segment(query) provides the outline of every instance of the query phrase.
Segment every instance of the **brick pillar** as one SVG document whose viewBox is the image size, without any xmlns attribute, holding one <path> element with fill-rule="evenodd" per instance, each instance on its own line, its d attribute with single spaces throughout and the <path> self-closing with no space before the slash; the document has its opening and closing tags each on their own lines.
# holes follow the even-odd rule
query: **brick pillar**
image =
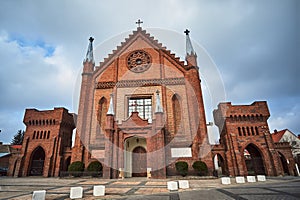
<svg viewBox="0 0 300 200">
<path fill-rule="evenodd" d="M 112 176 L 115 175 L 115 172 L 113 173 L 112 167 L 114 163 L 113 156 L 114 135 L 114 117 L 112 114 L 108 114 L 107 117 L 105 133 L 105 135 L 107 139 L 105 143 L 105 164 L 103 167 L 103 178 L 109 179 L 114 177 Z"/>
<path fill-rule="evenodd" d="M 150 159 L 151 164 L 150 167 L 151 167 L 153 171 L 151 173 L 152 178 L 166 178 L 166 168 L 165 155 L 164 128 L 164 114 L 161 112 L 156 112 L 155 115 L 155 120 L 154 127 L 152 131 L 156 131 L 155 132 L 154 136 L 148 139 L 147 146 L 149 152 L 155 152 Z"/>
</svg>

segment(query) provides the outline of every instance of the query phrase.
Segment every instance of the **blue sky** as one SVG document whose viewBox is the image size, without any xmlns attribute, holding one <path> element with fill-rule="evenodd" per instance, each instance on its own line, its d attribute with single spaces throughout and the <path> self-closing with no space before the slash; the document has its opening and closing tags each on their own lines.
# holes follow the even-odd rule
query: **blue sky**
<svg viewBox="0 0 300 200">
<path fill-rule="evenodd" d="M 78 78 L 90 36 L 95 37 L 95 46 L 99 46 L 117 35 L 130 32 L 136 29 L 135 21 L 140 18 L 143 22 L 142 27 L 147 30 L 154 28 L 166 29 L 183 35 L 186 28 L 190 29 L 193 41 L 203 47 L 214 63 L 221 76 L 226 95 L 226 101 L 230 101 L 234 104 L 249 104 L 256 100 L 267 100 L 271 115 L 269 120 L 270 130 L 287 128 L 296 134 L 300 134 L 300 79 L 299 58 L 300 60 L 299 17 L 299 1 L 295 0 L 257 0 L 249 1 L 227 0 L 222 1 L 218 0 L 202 1 L 191 0 L 183 1 L 176 0 L 152 1 L 137 0 L 127 1 L 103 1 L 99 0 L 83 1 L 78 0 L 70 1 L 36 1 L 32 0 L 21 1 L 1 0 L 0 5 L 0 57 L 1 61 L 0 84 L 1 97 L 0 102 L 0 140 L 8 144 L 18 129 L 24 129 L 23 118 L 25 108 L 50 109 L 60 106 L 64 106 L 72 112 L 77 112 L 74 105 L 78 88 Z M 161 38 L 156 38 L 180 56 L 184 48 L 174 46 Z M 212 111 L 217 105 L 205 108 L 210 122 Z M 97 63 L 103 60 L 103 52 L 94 54 Z M 109 52 L 122 41 L 117 40 L 105 54 Z M 201 63 L 202 59 L 199 55 L 197 62 Z M 205 66 L 200 66 L 200 70 L 205 70 Z M 210 91 L 213 95 L 220 91 Z"/>
</svg>

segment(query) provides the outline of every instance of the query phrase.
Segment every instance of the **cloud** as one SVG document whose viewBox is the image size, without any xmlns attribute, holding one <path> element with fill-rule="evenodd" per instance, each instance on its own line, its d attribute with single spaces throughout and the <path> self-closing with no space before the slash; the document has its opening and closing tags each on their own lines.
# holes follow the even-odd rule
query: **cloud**
<svg viewBox="0 0 300 200">
<path fill-rule="evenodd" d="M 293 120 L 299 120 L 299 105 L 300 77 L 299 19 L 298 15 L 299 1 L 252 1 L 242 2 L 233 0 L 223 1 L 182 1 L 178 0 L 154 1 L 135 0 L 131 1 L 104 1 L 94 0 L 85 2 L 79 1 L 32 1 L 0 1 L 0 58 L 2 62 L 0 76 L 0 129 L 4 130 L 0 133 L 0 140 L 9 142 L 4 129 L 10 131 L 11 136 L 21 127 L 24 109 L 28 107 L 35 107 L 41 109 L 50 109 L 56 106 L 64 106 L 72 110 L 72 101 L 75 84 L 80 71 L 90 35 L 95 37 L 95 44 L 101 43 L 109 38 L 122 32 L 136 29 L 135 21 L 140 18 L 144 22 L 141 27 L 158 27 L 182 33 L 188 27 L 191 31 L 191 38 L 202 46 L 213 60 L 224 82 L 227 100 L 235 104 L 250 103 L 255 100 L 268 100 L 271 113 L 270 124 L 272 129 L 281 127 L 290 128 L 298 134 L 300 129 L 300 125 Z M 200 73 L 209 74 L 209 66 L 205 62 L 205 58 L 198 56 L 198 63 L 201 63 Z M 184 49 L 179 44 L 166 46 L 181 56 Z M 207 95 L 217 95 L 221 92 L 214 88 L 210 88 Z M 97 62 L 103 61 L 103 54 L 94 54 Z M 212 113 L 211 108 L 207 108 L 206 112 L 208 116 Z M 209 102 L 205 104 L 215 106 L 216 102 Z M 204 77 L 204 82 L 209 83 L 208 77 Z M 156 37 L 159 41 L 165 44 L 162 38 Z M 112 52 L 113 46 L 107 53 Z"/>
</svg>

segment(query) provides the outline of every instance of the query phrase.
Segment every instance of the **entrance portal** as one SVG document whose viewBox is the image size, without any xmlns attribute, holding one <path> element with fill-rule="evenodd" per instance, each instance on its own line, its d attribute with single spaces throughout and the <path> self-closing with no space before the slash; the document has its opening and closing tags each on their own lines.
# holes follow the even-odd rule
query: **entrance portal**
<svg viewBox="0 0 300 200">
<path fill-rule="evenodd" d="M 44 163 L 45 157 L 45 152 L 42 147 L 37 147 L 33 152 L 32 154 L 30 167 L 29 174 L 29 175 L 34 176 L 42 176 L 43 174 Z"/>
<path fill-rule="evenodd" d="M 251 144 L 250 144 L 245 148 L 244 153 L 244 155 L 246 167 L 247 167 L 248 175 L 261 175 L 265 174 L 265 170 L 262 157 L 259 151 L 255 145 Z"/>
<path fill-rule="evenodd" d="M 146 139 L 141 137 L 134 136 L 126 139 L 125 139 L 124 143 L 124 147 L 125 151 L 124 154 L 124 173 L 125 177 L 146 177 L 147 175 L 147 150 Z"/>
<path fill-rule="evenodd" d="M 135 177 L 145 177 L 147 174 L 147 156 L 146 151 L 143 147 L 139 146 L 133 150 L 132 157 L 132 176 Z"/>
</svg>

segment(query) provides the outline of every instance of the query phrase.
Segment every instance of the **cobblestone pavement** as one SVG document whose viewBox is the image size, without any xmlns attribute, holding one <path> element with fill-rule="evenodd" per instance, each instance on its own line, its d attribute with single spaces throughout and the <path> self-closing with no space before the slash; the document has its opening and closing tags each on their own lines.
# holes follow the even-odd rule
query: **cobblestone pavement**
<svg viewBox="0 0 300 200">
<path fill-rule="evenodd" d="M 175 179 L 167 179 L 160 180 L 156 179 L 136 178 L 130 178 L 121 180 L 115 179 L 111 180 L 91 178 L 66 178 L 62 179 L 58 178 L 48 178 L 30 177 L 20 178 L 0 177 L 0 199 L 31 199 L 33 190 L 46 190 L 46 199 L 69 199 L 70 187 L 74 187 L 79 186 L 83 187 L 84 193 L 84 199 L 111 199 L 136 200 L 140 199 L 147 200 L 160 200 L 217 199 L 253 199 L 257 200 L 262 199 L 300 199 L 300 177 L 268 177 L 266 182 L 262 182 L 238 184 L 235 183 L 234 178 L 231 185 L 222 185 L 220 179 L 189 179 L 190 189 L 180 189 L 174 192 L 167 191 L 167 181 Z M 93 185 L 105 185 L 105 191 L 106 195 L 103 197 L 93 197 Z"/>
</svg>

